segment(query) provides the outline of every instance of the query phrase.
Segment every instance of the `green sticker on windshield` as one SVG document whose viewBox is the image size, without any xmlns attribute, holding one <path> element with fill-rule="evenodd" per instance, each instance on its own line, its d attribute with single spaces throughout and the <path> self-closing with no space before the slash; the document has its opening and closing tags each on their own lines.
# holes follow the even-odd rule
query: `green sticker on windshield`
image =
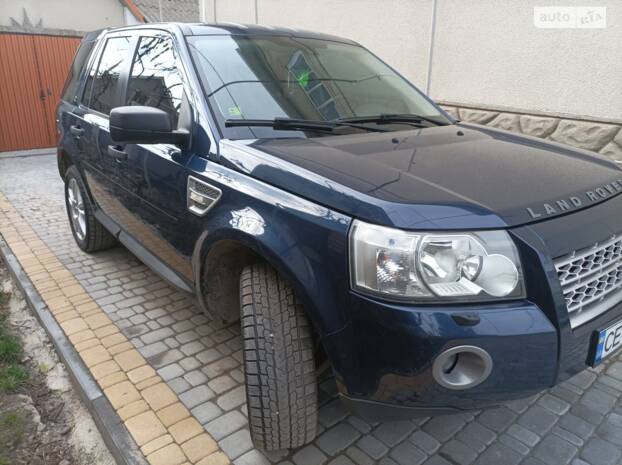
<svg viewBox="0 0 622 465">
<path fill-rule="evenodd" d="M 309 83 L 309 79 L 310 71 L 303 71 L 300 75 L 296 76 L 296 79 L 301 87 L 305 88 L 307 87 Z"/>
<path fill-rule="evenodd" d="M 242 114 L 240 107 L 236 106 L 232 106 L 234 107 L 229 107 L 228 112 L 230 117 L 231 116 L 241 116 Z"/>
</svg>

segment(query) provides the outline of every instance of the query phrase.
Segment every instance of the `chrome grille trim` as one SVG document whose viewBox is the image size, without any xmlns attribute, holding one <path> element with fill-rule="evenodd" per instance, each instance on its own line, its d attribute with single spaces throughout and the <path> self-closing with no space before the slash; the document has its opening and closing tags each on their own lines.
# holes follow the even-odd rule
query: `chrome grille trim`
<svg viewBox="0 0 622 465">
<path fill-rule="evenodd" d="M 602 243 L 597 243 L 593 246 L 554 260 L 555 267 L 559 278 L 569 315 L 571 327 L 575 328 L 595 318 L 608 310 L 622 300 L 622 237 L 615 236 Z"/>
</svg>

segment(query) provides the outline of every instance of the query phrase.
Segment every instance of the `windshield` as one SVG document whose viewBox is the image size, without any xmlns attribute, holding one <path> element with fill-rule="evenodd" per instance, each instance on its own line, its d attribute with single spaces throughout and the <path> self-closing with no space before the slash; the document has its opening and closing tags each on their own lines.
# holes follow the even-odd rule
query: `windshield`
<svg viewBox="0 0 622 465">
<path fill-rule="evenodd" d="M 275 137 L 278 131 L 270 128 L 225 128 L 223 122 L 228 119 L 262 119 L 289 118 L 330 121 L 342 118 L 373 116 L 385 114 L 411 114 L 420 115 L 445 123 L 449 122 L 432 103 L 403 78 L 361 46 L 325 40 L 277 36 L 245 37 L 244 36 L 193 36 L 187 38 L 194 61 L 208 97 L 225 136 L 231 138 L 247 137 L 250 130 L 255 137 Z M 394 129 L 404 129 L 403 125 Z M 282 135 L 291 137 L 291 133 Z"/>
</svg>

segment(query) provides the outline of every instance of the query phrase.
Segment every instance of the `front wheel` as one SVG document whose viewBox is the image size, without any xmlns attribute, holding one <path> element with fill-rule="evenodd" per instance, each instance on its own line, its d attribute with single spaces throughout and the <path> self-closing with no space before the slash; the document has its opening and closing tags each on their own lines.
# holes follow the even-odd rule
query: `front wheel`
<svg viewBox="0 0 622 465">
<path fill-rule="evenodd" d="M 75 166 L 71 166 L 67 171 L 65 177 L 65 195 L 66 207 L 71 228 L 75 241 L 82 250 L 86 252 L 93 252 L 109 248 L 114 245 L 116 241 L 113 235 L 96 219 L 85 188 L 84 183 L 79 172 Z"/>
<path fill-rule="evenodd" d="M 314 346 L 311 327 L 293 290 L 269 265 L 263 263 L 248 266 L 242 271 L 240 284 L 241 320 L 248 415 L 252 439 L 257 447 L 267 450 L 274 450 L 299 447 L 311 441 L 316 436 L 317 418 L 317 391 L 314 356 Z"/>
</svg>

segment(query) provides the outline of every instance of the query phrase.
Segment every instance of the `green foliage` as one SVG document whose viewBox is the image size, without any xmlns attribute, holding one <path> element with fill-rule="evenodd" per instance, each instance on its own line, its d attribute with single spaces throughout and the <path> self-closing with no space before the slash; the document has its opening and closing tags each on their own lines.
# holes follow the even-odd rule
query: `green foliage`
<svg viewBox="0 0 622 465">
<path fill-rule="evenodd" d="M 19 427 L 23 424 L 23 419 L 18 412 L 14 411 L 10 411 L 0 418 L 0 426 L 9 429 L 13 429 Z"/>
<path fill-rule="evenodd" d="M 0 316 L 0 393 L 7 393 L 17 390 L 25 382 L 28 377 L 26 370 L 20 364 L 20 362 L 23 352 L 19 339 L 8 332 L 5 316 Z"/>
<path fill-rule="evenodd" d="M 5 439 L 9 437 L 13 443 L 19 443 L 23 440 L 25 418 L 21 416 L 18 411 L 9 411 L 0 418 L 0 430 Z M 0 465 L 3 465 L 1 452 L 3 439 L 0 439 Z"/>
<path fill-rule="evenodd" d="M 3 395 L 16 391 L 27 382 L 28 375 L 26 368 L 22 363 L 23 351 L 20 340 L 10 332 L 6 314 L 6 306 L 10 298 L 10 294 L 0 291 L 0 404 L 4 400 Z M 9 410 L 0 415 L 0 465 L 9 465 L 14 462 L 10 457 L 11 449 L 22 442 L 26 420 L 18 410 Z"/>
<path fill-rule="evenodd" d="M 0 367 L 0 393 L 6 393 L 15 391 L 24 384 L 28 377 L 27 372 L 20 366 L 16 364 L 12 364 Z"/>
<path fill-rule="evenodd" d="M 20 359 L 22 355 L 22 348 L 18 339 L 14 336 L 7 333 L 2 321 L 0 319 L 0 363 L 8 364 L 17 363 Z"/>
<path fill-rule="evenodd" d="M 40 362 L 38 366 L 40 372 L 44 373 L 44 374 L 50 371 L 52 367 L 47 364 L 43 362 Z"/>
</svg>

